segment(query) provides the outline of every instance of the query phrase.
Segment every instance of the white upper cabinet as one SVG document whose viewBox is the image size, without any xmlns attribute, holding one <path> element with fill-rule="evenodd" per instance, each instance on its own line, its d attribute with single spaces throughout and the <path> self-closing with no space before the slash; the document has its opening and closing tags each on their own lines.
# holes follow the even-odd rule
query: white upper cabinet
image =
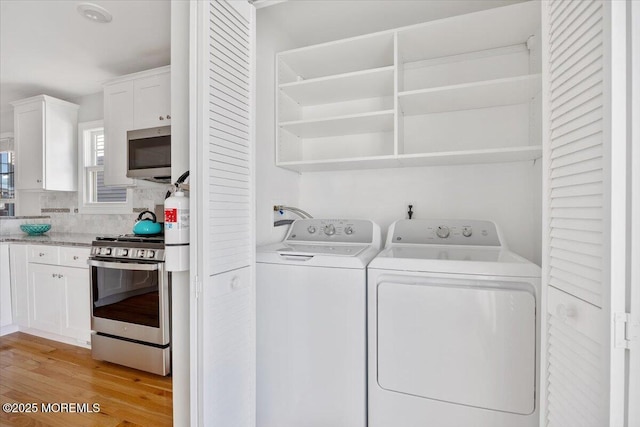
<svg viewBox="0 0 640 427">
<path fill-rule="evenodd" d="M 105 166 L 104 173 L 105 185 L 116 186 L 134 186 L 136 181 L 126 176 L 127 168 L 127 132 L 136 129 L 144 129 L 159 126 L 166 126 L 171 124 L 170 106 L 170 66 L 159 68 L 121 77 L 104 85 Z"/>
<path fill-rule="evenodd" d="M 14 124 L 16 163 L 16 190 L 42 190 L 77 191 L 77 124 L 78 106 L 74 104 L 44 95 L 34 97 L 13 102 L 14 112 Z"/>
<path fill-rule="evenodd" d="M 540 26 L 540 6 L 538 2 L 526 2 L 364 36 L 281 52 L 277 56 L 277 128 L 276 165 L 300 171 L 516 161 L 538 159 L 541 155 L 540 93 L 541 88 L 539 38 Z"/>
<path fill-rule="evenodd" d="M 127 131 L 133 129 L 133 82 L 127 81 L 104 87 L 104 118 L 105 140 L 104 181 L 105 185 L 121 185 L 126 186 L 134 184 L 134 180 L 126 177 L 127 167 L 127 144 L 126 135 Z"/>
<path fill-rule="evenodd" d="M 134 119 L 134 128 L 139 129 L 169 125 L 171 124 L 170 107 L 170 74 L 168 71 L 157 75 L 137 79 L 133 81 Z"/>
</svg>

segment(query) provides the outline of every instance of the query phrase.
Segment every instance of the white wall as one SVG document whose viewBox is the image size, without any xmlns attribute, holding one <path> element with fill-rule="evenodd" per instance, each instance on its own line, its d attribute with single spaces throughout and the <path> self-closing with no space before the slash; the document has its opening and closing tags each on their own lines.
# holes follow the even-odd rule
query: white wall
<svg viewBox="0 0 640 427">
<path fill-rule="evenodd" d="M 13 118 L 13 111 L 14 110 L 10 109 L 0 111 L 0 133 L 13 132 L 14 127 Z"/>
<path fill-rule="evenodd" d="M 539 202 L 541 194 L 535 190 L 540 178 L 540 162 L 516 162 L 516 163 L 370 170 L 305 173 L 301 177 L 300 206 L 316 217 L 351 218 L 373 219 L 385 231 L 394 220 L 406 218 L 408 201 L 413 204 L 414 218 L 471 219 L 493 220 L 500 226 L 511 249 L 530 260 L 540 263 L 540 235 L 537 231 L 540 219 Z"/>
<path fill-rule="evenodd" d="M 257 72 L 256 81 L 257 89 L 256 98 L 257 102 L 256 133 L 256 198 L 257 244 L 260 245 L 277 241 L 283 238 L 286 227 L 280 227 L 274 230 L 273 223 L 274 214 L 272 209 L 273 203 L 298 206 L 299 183 L 300 175 L 296 173 L 275 167 L 275 112 L 274 108 L 275 90 L 275 53 L 292 47 L 293 43 L 265 13 L 269 8 L 265 8 L 257 11 Z"/>
<path fill-rule="evenodd" d="M 104 116 L 103 92 L 99 92 L 94 94 L 78 97 L 69 101 L 79 105 L 78 116 L 78 123 L 91 121 L 102 120 Z"/>
</svg>

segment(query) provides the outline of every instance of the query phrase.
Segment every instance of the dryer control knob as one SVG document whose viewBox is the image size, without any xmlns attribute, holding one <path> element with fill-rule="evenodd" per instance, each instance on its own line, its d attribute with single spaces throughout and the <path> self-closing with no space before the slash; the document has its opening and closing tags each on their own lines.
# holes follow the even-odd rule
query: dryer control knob
<svg viewBox="0 0 640 427">
<path fill-rule="evenodd" d="M 445 238 L 449 237 L 450 231 L 448 227 L 446 226 L 438 226 L 436 230 L 436 235 L 440 238 Z"/>
<path fill-rule="evenodd" d="M 329 224 L 324 227 L 324 233 L 329 236 L 334 235 L 336 231 L 335 228 L 336 227 L 332 224 Z"/>
<path fill-rule="evenodd" d="M 316 227 L 312 226 L 309 226 L 307 230 L 310 234 L 312 234 L 316 232 Z"/>
<path fill-rule="evenodd" d="M 470 227 L 464 227 L 462 231 L 462 235 L 465 237 L 470 237 L 472 234 L 472 228 Z"/>
<path fill-rule="evenodd" d="M 345 234 L 350 235 L 354 233 L 354 229 L 350 226 L 346 226 L 348 227 L 345 227 Z"/>
</svg>

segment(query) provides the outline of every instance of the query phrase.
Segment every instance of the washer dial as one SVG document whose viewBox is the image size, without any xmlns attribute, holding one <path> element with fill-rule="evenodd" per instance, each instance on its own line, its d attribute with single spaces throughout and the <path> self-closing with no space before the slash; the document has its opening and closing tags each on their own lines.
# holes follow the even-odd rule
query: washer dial
<svg viewBox="0 0 640 427">
<path fill-rule="evenodd" d="M 324 227 L 324 233 L 329 236 L 334 235 L 336 231 L 335 227 L 333 224 L 329 224 Z"/>
<path fill-rule="evenodd" d="M 448 227 L 443 225 L 444 226 L 438 226 L 436 230 L 436 235 L 440 238 L 445 238 L 449 237 L 450 233 L 450 231 Z"/>
</svg>

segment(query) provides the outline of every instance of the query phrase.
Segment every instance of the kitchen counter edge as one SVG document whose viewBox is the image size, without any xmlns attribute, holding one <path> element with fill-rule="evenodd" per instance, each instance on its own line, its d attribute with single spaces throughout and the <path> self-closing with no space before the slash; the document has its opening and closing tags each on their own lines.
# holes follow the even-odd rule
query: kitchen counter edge
<svg viewBox="0 0 640 427">
<path fill-rule="evenodd" d="M 32 236 L 21 233 L 15 234 L 0 235 L 0 243 L 10 243 L 31 244 L 46 245 L 69 246 L 77 246 L 90 247 L 96 236 L 95 234 L 75 233 L 44 233 L 46 234 Z"/>
</svg>

